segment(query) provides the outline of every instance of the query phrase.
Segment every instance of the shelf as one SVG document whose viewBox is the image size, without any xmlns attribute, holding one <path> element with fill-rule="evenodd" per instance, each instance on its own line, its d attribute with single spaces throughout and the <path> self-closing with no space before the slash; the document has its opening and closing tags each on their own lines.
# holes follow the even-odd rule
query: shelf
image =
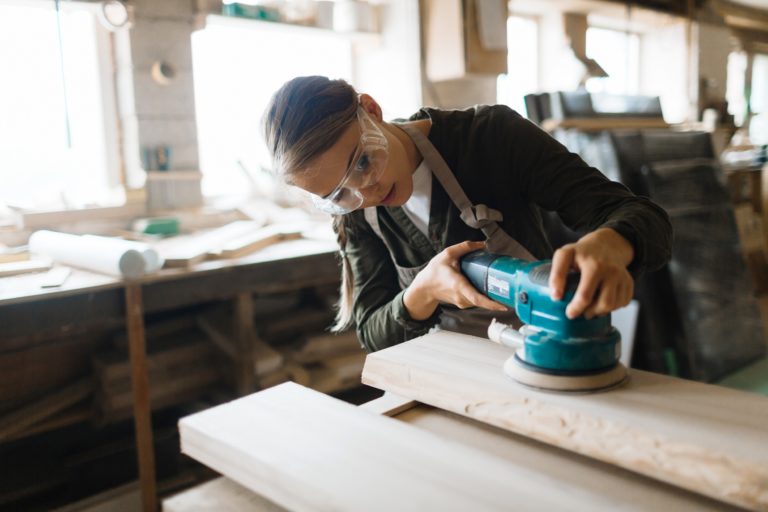
<svg viewBox="0 0 768 512">
<path fill-rule="evenodd" d="M 274 22 L 214 14 L 204 15 L 202 22 L 197 24 L 200 28 L 217 27 L 227 27 L 266 32 L 267 31 L 279 32 L 283 34 L 291 33 L 317 37 L 322 37 L 346 40 L 355 44 L 379 44 L 381 37 L 380 33 L 370 32 L 339 32 L 324 28 L 278 22 Z"/>
</svg>

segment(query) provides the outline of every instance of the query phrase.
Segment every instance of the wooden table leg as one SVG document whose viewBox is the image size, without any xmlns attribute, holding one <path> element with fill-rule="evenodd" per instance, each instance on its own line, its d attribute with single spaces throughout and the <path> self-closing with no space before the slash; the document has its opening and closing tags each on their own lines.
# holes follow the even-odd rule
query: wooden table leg
<svg viewBox="0 0 768 512">
<path fill-rule="evenodd" d="M 134 417 L 138 458 L 139 478 L 144 512 L 158 512 L 158 500 L 157 496 L 153 439 L 151 420 L 151 414 L 148 371 L 141 284 L 135 283 L 127 283 L 125 289 L 127 329 L 131 369 Z"/>
<path fill-rule="evenodd" d="M 750 192 L 753 209 L 756 213 L 761 213 L 763 210 L 762 183 L 761 171 L 754 171 L 750 173 Z"/>
<path fill-rule="evenodd" d="M 255 342 L 256 336 L 253 317 L 254 313 L 253 298 L 250 293 L 240 293 L 235 298 L 234 324 L 235 328 L 235 340 L 238 350 L 236 377 L 237 393 L 242 396 L 253 393 L 255 389 L 255 373 L 254 369 L 255 359 Z"/>
</svg>

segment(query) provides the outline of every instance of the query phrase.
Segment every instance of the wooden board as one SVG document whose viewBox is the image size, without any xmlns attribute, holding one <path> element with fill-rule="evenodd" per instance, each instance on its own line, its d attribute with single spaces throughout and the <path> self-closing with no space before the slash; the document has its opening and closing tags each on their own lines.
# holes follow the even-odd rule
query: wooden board
<svg viewBox="0 0 768 512">
<path fill-rule="evenodd" d="M 287 354 L 291 359 L 302 364 L 306 364 L 320 362 L 328 358 L 351 353 L 358 353 L 363 352 L 355 331 L 347 331 L 339 334 L 333 333 L 311 336 L 299 347 L 289 350 Z"/>
<path fill-rule="evenodd" d="M 293 240 L 301 238 L 301 231 L 300 227 L 296 225 L 278 224 L 272 224 L 255 230 L 229 240 L 209 253 L 209 256 L 216 258 L 236 258 L 241 257 L 278 242 L 286 240 Z"/>
<path fill-rule="evenodd" d="M 546 131 L 550 132 L 560 129 L 575 129 L 586 132 L 594 132 L 606 130 L 625 129 L 644 129 L 669 128 L 669 125 L 662 118 L 630 117 L 597 117 L 593 118 L 574 118 L 558 120 L 554 119 L 548 119 L 542 122 L 542 128 Z"/>
<path fill-rule="evenodd" d="M 24 406 L 0 418 L 0 442 L 9 438 L 42 421 L 84 399 L 92 393 L 93 386 L 89 379 L 85 379 L 62 388 L 48 395 L 33 403 Z"/>
<path fill-rule="evenodd" d="M 0 278 L 14 276 L 24 274 L 48 271 L 51 267 L 51 262 L 48 260 L 23 260 L 6 263 L 0 263 Z"/>
<path fill-rule="evenodd" d="M 509 510 L 518 503 L 530 510 L 583 510 L 640 509 L 641 504 L 630 504 L 554 480 L 546 474 L 439 437 L 391 418 L 379 416 L 293 383 L 286 383 L 182 419 L 179 424 L 183 452 L 279 505 L 295 511 L 361 511 L 423 510 L 458 511 Z"/>
<path fill-rule="evenodd" d="M 404 399 L 390 393 L 358 407 L 367 411 L 393 416 L 398 420 L 446 439 L 496 455 L 514 464 L 521 464 L 557 479 L 612 496 L 627 503 L 625 509 L 662 510 L 694 510 L 698 512 L 738 510 L 722 503 L 579 455 L 563 450 L 445 411 Z M 285 510 L 246 488 L 226 478 L 222 477 L 185 491 L 162 502 L 165 512 L 197 512 L 219 510 L 247 512 Z M 397 413 L 392 407 L 401 408 L 406 402 L 412 406 Z"/>
<path fill-rule="evenodd" d="M 226 478 L 220 477 L 182 492 L 163 500 L 162 507 L 163 512 L 289 512 L 284 508 L 279 506 L 254 493 L 233 481 Z"/>
<path fill-rule="evenodd" d="M 397 420 L 438 435 L 442 438 L 487 452 L 508 461 L 545 474 L 557 481 L 605 495 L 626 503 L 623 508 L 630 509 L 634 507 L 647 511 L 716 511 L 723 512 L 742 509 L 715 500 L 581 455 L 561 449 L 446 411 L 422 404 L 416 405 L 394 416 Z"/>
<path fill-rule="evenodd" d="M 480 338 L 441 331 L 368 355 L 363 374 L 363 383 L 469 417 L 730 503 L 756 509 L 768 509 L 768 398 L 709 385 L 633 370 L 628 384 L 611 392 L 582 395 L 570 395 L 531 390 L 513 381 L 501 372 L 502 364 L 513 351 Z"/>
<path fill-rule="evenodd" d="M 164 257 L 165 267 L 186 267 L 203 261 L 210 252 L 216 250 L 229 241 L 257 230 L 261 227 L 260 223 L 253 221 L 235 221 L 221 227 L 189 235 L 182 235 L 162 240 L 154 244 L 154 248 Z"/>
<path fill-rule="evenodd" d="M 383 396 L 358 406 L 362 409 L 378 414 L 393 417 L 398 415 L 418 405 L 418 402 L 386 391 Z"/>
</svg>

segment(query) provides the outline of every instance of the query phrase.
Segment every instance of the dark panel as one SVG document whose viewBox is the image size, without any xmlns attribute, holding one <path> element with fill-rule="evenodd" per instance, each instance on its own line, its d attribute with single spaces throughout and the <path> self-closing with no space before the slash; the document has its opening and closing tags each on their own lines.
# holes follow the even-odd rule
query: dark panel
<svg viewBox="0 0 768 512">
<path fill-rule="evenodd" d="M 149 283 L 143 287 L 143 300 L 146 314 L 202 303 L 233 298 L 237 293 L 248 292 L 257 294 L 275 293 L 318 285 L 336 283 L 340 278 L 340 272 L 335 253 L 325 253 L 301 258 L 276 260 L 269 262 L 261 262 L 251 265 L 240 265 L 208 272 L 199 272 L 187 277 Z"/>
<path fill-rule="evenodd" d="M 109 329 L 124 325 L 124 307 L 123 290 L 119 288 L 99 291 L 92 293 L 0 306 L 0 351 L 17 349 L 49 339 L 102 329 Z"/>
<path fill-rule="evenodd" d="M 649 164 L 645 173 L 652 198 L 669 212 L 675 234 L 672 260 L 669 266 L 676 301 L 680 311 L 685 343 L 680 349 L 684 355 L 692 377 L 698 380 L 712 381 L 763 356 L 766 351 L 760 314 L 753 292 L 751 280 L 742 256 L 735 220 L 726 190 L 720 184 L 717 178 L 719 170 L 715 165 L 699 160 Z"/>
</svg>

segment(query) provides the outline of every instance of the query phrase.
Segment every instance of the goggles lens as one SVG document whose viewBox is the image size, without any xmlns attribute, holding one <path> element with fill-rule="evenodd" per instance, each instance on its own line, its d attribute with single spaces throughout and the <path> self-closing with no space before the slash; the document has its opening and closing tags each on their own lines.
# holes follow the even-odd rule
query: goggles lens
<svg viewBox="0 0 768 512">
<path fill-rule="evenodd" d="M 388 142 L 384 135 L 363 109 L 358 107 L 357 116 L 361 129 L 360 139 L 350 165 L 339 184 L 331 193 L 324 197 L 312 196 L 315 206 L 319 209 L 327 213 L 340 215 L 348 213 L 360 207 L 365 200 L 360 190 L 375 184 L 381 176 L 386 166 L 388 159 Z"/>
</svg>

